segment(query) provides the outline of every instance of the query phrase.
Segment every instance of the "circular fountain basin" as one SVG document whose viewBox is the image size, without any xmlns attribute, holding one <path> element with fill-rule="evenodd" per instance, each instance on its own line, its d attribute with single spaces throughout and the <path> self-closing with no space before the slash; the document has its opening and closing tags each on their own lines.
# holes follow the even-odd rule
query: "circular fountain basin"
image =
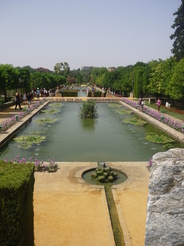
<svg viewBox="0 0 184 246">
<path fill-rule="evenodd" d="M 123 183 L 127 178 L 126 174 L 123 174 L 125 173 L 119 171 L 119 170 L 111 168 L 112 170 L 113 171 L 117 173 L 118 175 L 116 179 L 111 182 L 106 181 L 104 182 L 100 182 L 96 179 L 91 177 L 91 174 L 94 173 L 95 173 L 96 168 L 93 168 L 88 170 L 84 172 L 83 171 L 82 177 L 85 181 L 91 184 L 95 185 L 99 185 L 103 186 L 101 185 L 108 186 L 117 185 Z"/>
</svg>

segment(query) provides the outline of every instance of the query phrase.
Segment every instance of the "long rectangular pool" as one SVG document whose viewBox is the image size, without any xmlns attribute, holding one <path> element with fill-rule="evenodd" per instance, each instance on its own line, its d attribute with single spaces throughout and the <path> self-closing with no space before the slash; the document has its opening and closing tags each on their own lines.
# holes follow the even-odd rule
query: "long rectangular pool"
<svg viewBox="0 0 184 246">
<path fill-rule="evenodd" d="M 163 145 L 149 142 L 145 138 L 148 132 L 162 133 L 162 132 L 149 124 L 142 126 L 137 126 L 130 124 L 123 123 L 123 120 L 129 117 L 132 117 L 132 115 L 118 113 L 117 108 L 107 103 L 97 103 L 98 111 L 98 119 L 81 119 L 79 115 L 82 103 L 64 102 L 66 103 L 57 103 L 55 106 L 50 103 L 45 109 L 57 109 L 59 112 L 55 114 L 51 114 L 47 112 L 40 112 L 32 119 L 30 123 L 25 125 L 7 144 L 0 148 L 0 158 L 3 159 L 13 160 L 18 154 L 21 158 L 25 157 L 27 161 L 32 156 L 37 159 L 47 161 L 51 158 L 55 158 L 56 161 L 75 162 L 87 162 L 124 161 L 148 161 L 152 155 L 158 152 L 165 151 Z M 32 147 L 25 149 L 20 146 L 22 145 L 13 140 L 22 136 L 29 135 L 34 136 L 36 133 L 46 138 L 39 144 L 33 144 Z M 59 120 L 55 123 L 39 124 L 35 121 L 39 119 L 50 118 Z M 173 142 L 174 147 L 181 147 L 181 143 Z M 122 105 L 119 109 L 125 109 Z"/>
</svg>

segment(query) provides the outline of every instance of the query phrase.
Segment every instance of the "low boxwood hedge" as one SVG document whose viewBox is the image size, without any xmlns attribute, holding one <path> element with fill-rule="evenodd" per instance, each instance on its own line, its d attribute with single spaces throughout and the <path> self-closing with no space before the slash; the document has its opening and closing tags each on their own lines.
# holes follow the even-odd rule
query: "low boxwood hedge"
<svg viewBox="0 0 184 246">
<path fill-rule="evenodd" d="M 25 246 L 33 246 L 34 244 L 33 216 L 33 198 L 34 176 L 34 164 L 25 164 L 5 163 L 4 161 L 0 161 L 0 245 L 3 246 Z"/>
<path fill-rule="evenodd" d="M 102 96 L 102 92 L 100 91 L 95 91 L 94 96 L 95 97 L 101 97 Z M 92 97 L 92 92 L 90 90 L 88 93 L 88 97 Z"/>
<path fill-rule="evenodd" d="M 60 91 L 60 92 L 63 98 L 64 97 L 77 97 L 78 96 L 78 92 L 76 91 Z"/>
</svg>

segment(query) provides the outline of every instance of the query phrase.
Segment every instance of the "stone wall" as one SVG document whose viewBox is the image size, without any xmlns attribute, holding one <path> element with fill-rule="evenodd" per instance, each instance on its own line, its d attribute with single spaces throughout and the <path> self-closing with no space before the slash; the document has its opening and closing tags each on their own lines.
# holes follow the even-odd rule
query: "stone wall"
<svg viewBox="0 0 184 246">
<path fill-rule="evenodd" d="M 177 149 L 171 149 L 166 152 L 157 153 L 153 157 L 152 167 L 151 170 L 149 184 L 149 191 L 147 203 L 147 214 L 146 223 L 145 242 L 145 246 L 180 246 L 184 245 L 184 149 L 175 148 Z"/>
</svg>

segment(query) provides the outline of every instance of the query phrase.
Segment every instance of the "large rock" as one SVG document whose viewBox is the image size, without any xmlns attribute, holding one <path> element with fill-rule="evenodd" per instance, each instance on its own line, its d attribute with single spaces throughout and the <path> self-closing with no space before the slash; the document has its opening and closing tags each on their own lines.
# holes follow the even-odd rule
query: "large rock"
<svg viewBox="0 0 184 246">
<path fill-rule="evenodd" d="M 155 154 L 153 157 L 149 183 L 149 191 L 147 205 L 147 216 L 146 223 L 145 242 L 145 246 L 184 246 L 184 149 L 180 149 L 170 149 L 169 151 Z"/>
</svg>

